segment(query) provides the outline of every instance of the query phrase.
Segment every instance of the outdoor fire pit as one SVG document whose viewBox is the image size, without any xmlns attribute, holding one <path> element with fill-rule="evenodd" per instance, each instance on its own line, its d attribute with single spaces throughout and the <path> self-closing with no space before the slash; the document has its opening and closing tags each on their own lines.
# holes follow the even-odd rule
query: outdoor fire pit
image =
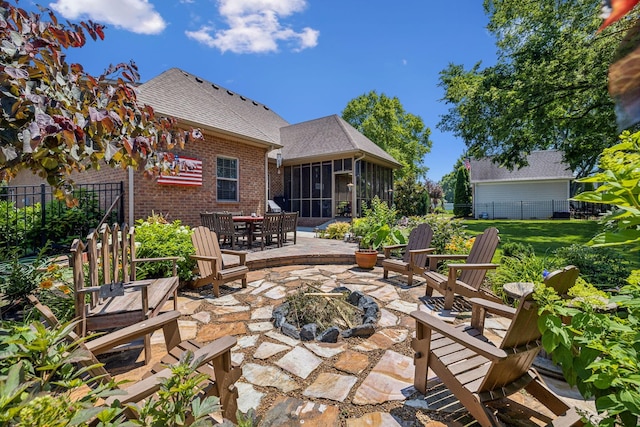
<svg viewBox="0 0 640 427">
<path fill-rule="evenodd" d="M 328 292 L 322 292 L 313 285 L 306 285 L 295 294 L 288 297 L 287 301 L 275 308 L 272 315 L 274 326 L 287 336 L 304 341 L 316 340 L 320 342 L 335 343 L 341 335 L 344 338 L 359 336 L 371 336 L 375 331 L 375 325 L 379 316 L 379 308 L 377 303 L 370 297 L 358 291 L 352 292 L 345 287 L 338 287 Z"/>
</svg>

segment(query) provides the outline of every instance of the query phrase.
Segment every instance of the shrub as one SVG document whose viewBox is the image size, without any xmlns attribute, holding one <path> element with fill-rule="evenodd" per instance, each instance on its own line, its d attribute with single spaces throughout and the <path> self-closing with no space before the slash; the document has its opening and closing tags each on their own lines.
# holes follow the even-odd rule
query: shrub
<svg viewBox="0 0 640 427">
<path fill-rule="evenodd" d="M 470 237 L 466 232 L 462 220 L 458 219 L 452 219 L 436 215 L 428 215 L 420 217 L 411 217 L 408 221 L 408 227 L 411 229 L 417 225 L 417 224 L 426 222 L 430 225 L 433 231 L 433 237 L 431 243 L 431 247 L 435 248 L 435 253 L 441 254 L 446 253 L 446 246 L 458 237 L 466 240 Z"/>
<path fill-rule="evenodd" d="M 571 265 L 578 267 L 582 275 L 586 281 L 600 288 L 618 288 L 624 286 L 627 282 L 626 280 L 631 272 L 630 262 L 620 257 L 611 249 L 604 247 L 598 247 L 579 245 L 571 245 L 571 246 L 559 248 L 554 252 L 560 264 Z"/>
<path fill-rule="evenodd" d="M 28 249 L 41 246 L 39 239 L 35 246 L 31 243 L 27 242 L 26 247 L 23 247 L 28 236 L 32 236 L 35 224 L 40 222 L 41 205 L 37 203 L 32 206 L 28 206 L 16 208 L 14 203 L 9 201 L 0 200 L 0 247 L 20 247 L 21 253 L 18 255 L 23 255 Z"/>
<path fill-rule="evenodd" d="M 402 231 L 396 225 L 396 220 L 397 212 L 376 196 L 371 202 L 371 207 L 364 207 L 364 216 L 353 220 L 351 224 L 351 230 L 353 235 L 359 237 L 359 245 L 361 249 L 366 249 L 370 248 L 376 250 L 382 246 L 386 245 L 401 244 L 406 242 L 406 238 Z"/>
<path fill-rule="evenodd" d="M 179 279 L 184 282 L 191 281 L 196 261 L 189 256 L 196 253 L 191 240 L 191 229 L 187 226 L 183 226 L 179 220 L 168 223 L 153 216 L 146 221 L 142 220 L 137 220 L 135 229 L 136 249 L 136 257 L 141 258 L 150 258 L 172 256 L 180 257 L 177 263 Z M 171 261 L 153 262 L 141 263 L 137 266 L 136 273 L 138 279 L 164 277 L 171 274 L 172 265 Z"/>
<path fill-rule="evenodd" d="M 45 279 L 47 271 L 47 263 L 44 257 L 45 247 L 32 262 L 21 261 L 19 257 L 20 248 L 15 248 L 3 254 L 2 258 L 9 260 L 8 270 L 8 274 L 0 276 L 0 292 L 11 302 L 16 302 L 21 300 L 38 288 L 38 287 Z"/>
<path fill-rule="evenodd" d="M 330 239 L 344 240 L 346 233 L 351 229 L 351 224 L 347 222 L 335 222 L 328 225 L 325 230 L 321 230 L 320 237 Z"/>
<path fill-rule="evenodd" d="M 74 239 L 84 237 L 90 230 L 98 225 L 104 215 L 104 211 L 100 210 L 98 195 L 94 192 L 83 189 L 79 189 L 73 192 L 74 197 L 79 201 L 76 207 L 69 208 L 64 201 L 54 200 L 45 204 L 45 220 L 43 224 L 39 221 L 34 224 L 27 237 L 33 247 L 40 247 L 41 241 L 52 242 L 52 249 L 62 249 L 66 252 Z"/>
<path fill-rule="evenodd" d="M 536 290 L 534 297 L 540 304 L 541 315 L 539 323 L 542 334 L 542 341 L 545 351 L 552 355 L 552 359 L 561 366 L 565 378 L 570 385 L 576 386 L 584 398 L 595 398 L 596 411 L 604 418 L 599 422 L 599 426 L 637 426 L 640 413 L 640 361 L 636 350 L 640 347 L 640 303 L 640 286 L 631 284 L 621 288 L 619 295 L 609 301 L 618 305 L 617 311 L 602 311 L 590 300 L 575 299 L 563 302 L 553 289 L 542 287 Z M 560 319 L 569 319 L 567 324 Z"/>
<path fill-rule="evenodd" d="M 506 242 L 501 244 L 502 254 L 503 257 L 531 257 L 535 256 L 535 252 L 532 245 L 523 243 L 515 242 Z"/>
<path fill-rule="evenodd" d="M 491 287 L 493 293 L 505 299 L 505 294 L 502 287 L 507 283 L 520 282 L 530 282 L 535 284 L 539 284 L 543 282 L 544 274 L 545 269 L 552 270 L 556 266 L 549 265 L 547 261 L 541 258 L 525 254 L 518 256 L 503 256 L 497 269 L 492 273 L 487 275 L 487 280 Z"/>
</svg>

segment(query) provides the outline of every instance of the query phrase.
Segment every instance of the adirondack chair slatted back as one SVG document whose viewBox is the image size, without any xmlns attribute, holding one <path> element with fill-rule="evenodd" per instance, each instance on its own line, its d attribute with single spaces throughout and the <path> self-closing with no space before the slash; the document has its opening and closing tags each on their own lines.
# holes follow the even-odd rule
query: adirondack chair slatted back
<svg viewBox="0 0 640 427">
<path fill-rule="evenodd" d="M 206 227 L 200 226 L 193 229 L 192 238 L 192 242 L 195 248 L 196 255 L 205 256 L 212 256 L 217 258 L 216 269 L 220 270 L 224 269 L 223 257 L 219 246 L 217 234 Z M 201 277 L 207 277 L 212 275 L 216 275 L 217 272 L 212 270 L 212 261 L 198 260 L 197 263 L 199 273 Z"/>
<path fill-rule="evenodd" d="M 88 293 L 90 299 L 86 302 L 86 294 L 80 291 L 86 287 L 98 287 L 105 284 L 135 280 L 135 272 L 130 269 L 130 257 L 135 256 L 133 252 L 133 227 L 131 231 L 125 223 L 121 226 L 116 224 L 111 228 L 105 224 L 98 230 L 94 230 L 87 236 L 86 244 L 79 239 L 74 240 L 71 249 L 71 261 L 74 279 L 75 310 L 77 318 L 84 318 L 87 307 L 94 308 L 99 300 L 97 292 Z M 89 279 L 87 284 L 85 274 L 85 268 L 88 264 Z M 85 328 L 86 326 L 83 321 L 80 327 Z M 85 335 L 86 330 L 82 330 L 80 334 Z"/>
<path fill-rule="evenodd" d="M 414 228 L 410 233 L 406 249 L 403 256 L 403 260 L 406 264 L 410 262 L 410 251 L 413 250 L 429 248 L 433 235 L 433 231 L 430 225 L 426 223 L 423 223 Z M 428 259 L 428 254 L 426 253 L 414 256 L 414 265 L 423 268 L 425 267 Z"/>
<path fill-rule="evenodd" d="M 481 264 L 490 263 L 496 251 L 499 241 L 498 228 L 492 227 L 487 229 L 481 234 L 476 237 L 466 262 L 470 264 Z M 462 271 L 459 278 L 460 281 L 476 289 L 479 289 L 486 275 L 486 269 L 472 269 Z"/>
<path fill-rule="evenodd" d="M 510 325 L 499 347 L 511 354 L 506 359 L 492 363 L 480 387 L 479 392 L 488 391 L 515 382 L 527 372 L 541 348 L 540 340 L 541 336 L 538 326 L 538 306 L 533 299 L 533 293 L 528 293 L 522 298 Z M 579 273 L 578 269 L 572 265 L 549 275 L 545 280 L 545 285 L 554 287 L 557 291 L 567 290 L 574 285 Z"/>
</svg>

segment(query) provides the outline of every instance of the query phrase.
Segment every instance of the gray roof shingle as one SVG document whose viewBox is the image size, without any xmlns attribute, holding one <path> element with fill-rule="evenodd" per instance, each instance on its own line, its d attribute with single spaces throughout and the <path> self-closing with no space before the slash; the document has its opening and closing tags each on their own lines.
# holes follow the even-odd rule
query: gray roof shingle
<svg viewBox="0 0 640 427">
<path fill-rule="evenodd" d="M 562 161 L 563 152 L 556 150 L 546 150 L 542 151 L 533 151 L 527 158 L 529 165 L 519 169 L 510 170 L 492 162 L 490 158 L 478 160 L 471 160 L 470 180 L 472 183 L 483 182 L 512 181 L 537 180 L 568 179 L 573 179 L 574 176 L 568 165 Z"/>
<path fill-rule="evenodd" d="M 281 129 L 282 156 L 285 161 L 337 154 L 348 156 L 364 153 L 394 167 L 402 166 L 395 159 L 336 114 L 321 118 L 287 126 Z"/>
<path fill-rule="evenodd" d="M 289 124 L 284 119 L 264 105 L 186 72 L 177 68 L 172 68 L 146 82 L 138 87 L 138 100 L 152 106 L 157 113 L 187 121 L 195 125 L 217 130 L 266 143 L 280 145 L 280 128 Z"/>
</svg>

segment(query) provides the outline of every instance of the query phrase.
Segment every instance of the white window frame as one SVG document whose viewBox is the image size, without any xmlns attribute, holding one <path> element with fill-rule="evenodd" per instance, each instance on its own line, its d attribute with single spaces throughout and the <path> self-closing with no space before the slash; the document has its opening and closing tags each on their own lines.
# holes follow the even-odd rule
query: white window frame
<svg viewBox="0 0 640 427">
<path fill-rule="evenodd" d="M 217 189 L 217 182 L 220 181 L 234 182 L 236 187 L 236 192 L 235 190 L 236 198 L 234 199 L 222 199 L 217 190 L 216 192 L 216 198 L 218 202 L 239 202 L 239 160 L 240 159 L 226 156 L 216 156 L 216 189 Z M 221 177 L 219 173 L 220 169 L 218 166 L 218 162 L 220 159 L 235 162 L 235 174 L 236 178 L 231 178 L 222 176 Z"/>
</svg>

